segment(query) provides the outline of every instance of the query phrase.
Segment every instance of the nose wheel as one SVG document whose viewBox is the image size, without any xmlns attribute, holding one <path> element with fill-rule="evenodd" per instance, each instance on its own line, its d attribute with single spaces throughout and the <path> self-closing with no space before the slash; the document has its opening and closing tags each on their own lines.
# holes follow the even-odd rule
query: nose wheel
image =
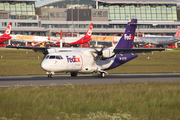
<svg viewBox="0 0 180 120">
<path fill-rule="evenodd" d="M 48 74 L 48 78 L 52 78 L 53 76 L 53 74 Z"/>
<path fill-rule="evenodd" d="M 47 72 L 45 73 L 49 76 L 46 77 L 51 78 L 52 78 L 54 74 L 54 72 Z"/>
</svg>

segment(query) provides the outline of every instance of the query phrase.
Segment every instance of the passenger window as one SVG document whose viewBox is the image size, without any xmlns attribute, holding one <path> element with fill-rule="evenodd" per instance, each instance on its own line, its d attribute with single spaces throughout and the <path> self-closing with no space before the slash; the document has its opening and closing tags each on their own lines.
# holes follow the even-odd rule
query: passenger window
<svg viewBox="0 0 180 120">
<path fill-rule="evenodd" d="M 55 56 L 50 56 L 49 59 L 55 59 Z"/>
</svg>

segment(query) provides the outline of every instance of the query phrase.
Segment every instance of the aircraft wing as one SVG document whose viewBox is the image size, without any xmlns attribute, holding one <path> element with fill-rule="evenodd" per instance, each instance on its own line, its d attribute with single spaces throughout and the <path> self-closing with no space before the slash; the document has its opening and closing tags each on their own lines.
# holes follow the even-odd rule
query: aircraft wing
<svg viewBox="0 0 180 120">
<path fill-rule="evenodd" d="M 39 51 L 43 53 L 43 54 L 47 53 L 45 52 L 47 48 L 45 47 L 27 47 L 23 46 L 25 47 L 21 46 L 6 46 L 6 48 L 10 48 L 23 49 L 31 49 L 35 51 L 35 52 Z"/>
<path fill-rule="evenodd" d="M 114 53 L 119 54 L 117 53 L 121 54 L 132 53 L 132 54 L 137 53 L 145 53 L 155 51 L 161 51 L 159 52 L 166 50 L 164 49 L 114 49 L 114 51 L 113 49 Z"/>
</svg>

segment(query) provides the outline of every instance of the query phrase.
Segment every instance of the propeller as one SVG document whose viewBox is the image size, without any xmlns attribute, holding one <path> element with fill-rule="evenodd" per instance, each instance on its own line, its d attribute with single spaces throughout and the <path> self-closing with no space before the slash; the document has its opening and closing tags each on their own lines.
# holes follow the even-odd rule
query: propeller
<svg viewBox="0 0 180 120">
<path fill-rule="evenodd" d="M 103 51 L 104 50 L 103 46 L 99 52 L 96 48 L 94 53 L 98 55 L 96 56 L 101 60 L 103 57 Z"/>
</svg>

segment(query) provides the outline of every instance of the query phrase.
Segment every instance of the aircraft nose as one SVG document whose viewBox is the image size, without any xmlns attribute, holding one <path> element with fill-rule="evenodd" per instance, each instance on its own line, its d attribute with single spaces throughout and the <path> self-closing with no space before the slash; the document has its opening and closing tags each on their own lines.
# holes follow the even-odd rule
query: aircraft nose
<svg viewBox="0 0 180 120">
<path fill-rule="evenodd" d="M 50 71 L 51 69 L 50 63 L 49 65 L 47 62 L 43 61 L 41 64 L 42 69 L 44 69 L 46 71 Z"/>
</svg>

